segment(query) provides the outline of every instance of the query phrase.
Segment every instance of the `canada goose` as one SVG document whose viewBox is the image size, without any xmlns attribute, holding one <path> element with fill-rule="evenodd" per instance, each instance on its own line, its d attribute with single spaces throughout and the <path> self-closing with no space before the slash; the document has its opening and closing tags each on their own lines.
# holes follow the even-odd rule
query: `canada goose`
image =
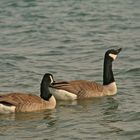
<svg viewBox="0 0 140 140">
<path fill-rule="evenodd" d="M 103 85 L 100 84 L 92 81 L 77 80 L 73 81 L 55 82 L 51 84 L 52 85 L 48 87 L 48 89 L 52 95 L 54 95 L 55 98 L 59 100 L 67 100 L 82 99 L 86 98 L 99 97 L 109 95 L 113 95 L 117 93 L 117 87 L 114 78 L 112 70 L 112 63 L 116 58 L 119 53 L 122 49 L 121 48 L 116 50 L 113 49 L 109 50 L 105 53 L 104 62 L 103 80 Z"/>
<path fill-rule="evenodd" d="M 23 93 L 11 93 L 3 95 L 0 95 L 0 113 L 4 113 L 21 112 L 28 112 L 40 110 L 47 109 L 51 109 L 55 108 L 56 104 L 56 101 L 53 95 L 49 92 L 47 87 L 53 83 L 53 76 L 51 74 L 47 73 L 43 76 L 43 77 L 40 88 L 40 97 L 35 95 Z"/>
</svg>

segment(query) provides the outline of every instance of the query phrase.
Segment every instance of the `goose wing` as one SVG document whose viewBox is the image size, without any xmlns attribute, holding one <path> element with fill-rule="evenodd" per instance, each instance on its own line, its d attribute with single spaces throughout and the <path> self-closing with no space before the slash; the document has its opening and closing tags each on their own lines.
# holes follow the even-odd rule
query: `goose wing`
<svg viewBox="0 0 140 140">
<path fill-rule="evenodd" d="M 0 103 L 3 102 L 8 103 L 12 105 L 16 105 L 21 104 L 27 102 L 34 102 L 38 103 L 42 100 L 39 99 L 41 98 L 35 95 L 30 94 L 18 93 L 8 93 L 10 94 L 0 95 Z"/>
<path fill-rule="evenodd" d="M 74 94 L 77 95 L 78 98 L 93 97 L 99 96 L 99 93 L 100 95 L 103 91 L 103 87 L 102 85 L 92 81 L 77 80 L 75 81 L 71 81 L 67 82 L 67 81 L 55 83 L 52 86 L 52 88 L 64 90 Z"/>
<path fill-rule="evenodd" d="M 18 95 L 15 93 L 13 94 L 9 94 L 3 95 L 5 94 L 1 95 L 0 96 L 0 103 L 4 104 L 5 105 L 14 106 L 18 105 L 19 101 L 19 98 L 15 97 Z"/>
<path fill-rule="evenodd" d="M 1 103 L 8 106 L 15 106 L 16 108 L 16 110 L 17 112 L 22 111 L 22 112 L 27 111 L 39 110 L 43 108 L 45 108 L 46 104 L 46 102 L 45 102 L 39 97 L 35 95 L 20 93 L 9 93 L 11 94 L 1 95 L 0 96 L 0 103 Z"/>
</svg>

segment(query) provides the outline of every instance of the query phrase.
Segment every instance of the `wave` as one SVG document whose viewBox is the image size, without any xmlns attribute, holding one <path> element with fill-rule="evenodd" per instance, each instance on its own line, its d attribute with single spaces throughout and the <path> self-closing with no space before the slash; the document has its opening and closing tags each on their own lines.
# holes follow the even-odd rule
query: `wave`
<svg viewBox="0 0 140 140">
<path fill-rule="evenodd" d="M 140 68 L 134 68 L 127 70 L 126 73 L 139 74 L 140 74 Z"/>
</svg>

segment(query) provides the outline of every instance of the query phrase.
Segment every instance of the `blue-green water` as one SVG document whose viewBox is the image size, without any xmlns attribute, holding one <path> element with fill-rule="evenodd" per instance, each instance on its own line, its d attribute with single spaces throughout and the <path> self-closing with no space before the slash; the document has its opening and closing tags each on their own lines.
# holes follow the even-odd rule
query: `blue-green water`
<svg viewBox="0 0 140 140">
<path fill-rule="evenodd" d="M 44 73 L 51 72 L 57 80 L 74 80 L 76 79 L 91 80 L 102 82 L 102 72 L 103 56 L 105 51 L 110 48 L 115 48 L 122 47 L 123 49 L 118 58 L 114 63 L 114 73 L 118 87 L 118 92 L 116 96 L 112 97 L 106 97 L 98 99 L 73 102 L 57 102 L 57 106 L 55 110 L 29 113 L 24 113 L 5 115 L 0 115 L 0 140 L 29 140 L 33 139 L 38 140 L 67 140 L 71 139 L 76 140 L 86 139 L 105 140 L 140 140 L 140 0 L 54 0 L 1 0 L 0 3 L 0 93 L 17 91 L 24 92 L 30 92 L 39 96 L 39 88 L 41 79 Z"/>
</svg>

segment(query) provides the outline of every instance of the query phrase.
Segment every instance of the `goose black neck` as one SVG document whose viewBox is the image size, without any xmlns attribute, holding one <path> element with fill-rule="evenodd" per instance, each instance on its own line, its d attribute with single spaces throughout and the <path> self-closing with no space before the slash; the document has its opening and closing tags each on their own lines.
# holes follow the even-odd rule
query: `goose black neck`
<svg viewBox="0 0 140 140">
<path fill-rule="evenodd" d="M 40 97 L 43 98 L 43 99 L 48 101 L 52 95 L 51 93 L 50 95 L 50 92 L 48 88 L 49 88 L 49 84 L 44 80 L 42 80 L 40 90 Z"/>
<path fill-rule="evenodd" d="M 103 78 L 103 85 L 107 85 L 115 81 L 112 69 L 112 60 L 105 57 L 104 61 L 104 65 Z"/>
</svg>

